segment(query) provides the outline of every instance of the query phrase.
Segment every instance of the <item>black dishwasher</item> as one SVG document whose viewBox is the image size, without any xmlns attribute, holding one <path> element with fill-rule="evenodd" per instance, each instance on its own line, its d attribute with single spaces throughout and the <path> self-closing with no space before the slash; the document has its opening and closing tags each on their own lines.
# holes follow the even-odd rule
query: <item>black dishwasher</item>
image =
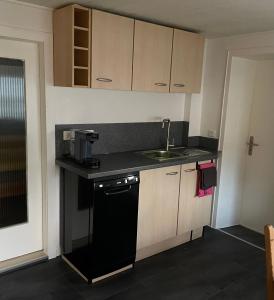
<svg viewBox="0 0 274 300">
<path fill-rule="evenodd" d="M 94 201 L 93 224 L 93 231 L 92 246 L 93 250 L 92 263 L 94 275 L 99 276 L 106 274 L 134 263 L 136 254 L 136 241 L 137 229 L 138 207 L 139 183 L 139 178 L 138 174 L 131 175 L 115 178 L 101 179 L 94 182 Z"/>
<path fill-rule="evenodd" d="M 79 272 L 90 282 L 97 278 L 125 267 L 134 264 L 136 255 L 137 224 L 138 216 L 139 174 L 133 173 L 101 178 L 90 180 L 74 174 L 68 171 L 62 172 L 63 194 L 61 198 L 61 245 L 63 258 Z"/>
</svg>

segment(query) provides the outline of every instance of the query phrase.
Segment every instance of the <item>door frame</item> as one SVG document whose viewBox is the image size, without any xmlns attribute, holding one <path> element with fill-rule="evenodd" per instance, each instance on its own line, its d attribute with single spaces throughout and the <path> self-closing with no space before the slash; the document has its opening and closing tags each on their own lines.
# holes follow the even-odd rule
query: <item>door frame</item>
<svg viewBox="0 0 274 300">
<path fill-rule="evenodd" d="M 42 172 L 41 176 L 42 184 L 42 246 L 43 248 L 42 250 L 47 256 L 48 252 L 48 217 L 47 212 L 48 208 L 47 193 L 47 153 L 46 124 L 46 112 L 45 81 L 44 48 L 44 44 L 40 41 L 29 39 L 25 39 L 14 37 L 10 33 L 7 35 L 3 33 L 0 25 L 0 39 L 5 40 L 13 40 L 19 42 L 29 43 L 33 43 L 37 44 L 38 48 L 38 54 L 39 60 L 38 64 L 39 72 L 39 96 L 40 104 L 39 102 L 40 110 L 40 122 L 41 156 L 41 168 Z M 29 260 L 32 260 L 31 254 L 29 254 Z M 18 259 L 16 257 L 10 261 Z"/>
<path fill-rule="evenodd" d="M 220 127 L 219 143 L 218 150 L 221 151 L 223 150 L 223 146 L 227 113 L 228 99 L 230 82 L 232 61 L 232 57 L 239 57 L 246 58 L 259 55 L 270 55 L 268 54 L 274 55 L 274 46 L 268 46 L 264 47 L 241 48 L 233 49 L 227 49 L 227 57 L 225 77 L 224 83 L 222 105 Z M 214 196 L 214 206 L 213 204 L 211 223 L 214 228 L 216 228 L 216 223 L 218 210 L 219 192 L 219 185 L 217 185 Z M 221 172 L 222 162 L 222 155 L 220 155 L 217 161 L 217 165 L 218 183 L 219 181 Z"/>
</svg>

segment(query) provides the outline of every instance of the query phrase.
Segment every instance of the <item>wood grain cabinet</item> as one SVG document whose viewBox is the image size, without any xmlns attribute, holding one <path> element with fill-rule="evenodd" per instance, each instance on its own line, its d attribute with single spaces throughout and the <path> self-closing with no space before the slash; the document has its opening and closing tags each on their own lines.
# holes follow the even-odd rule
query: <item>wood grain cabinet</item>
<svg viewBox="0 0 274 300">
<path fill-rule="evenodd" d="M 91 87 L 95 88 L 124 90 L 131 90 L 132 74 L 133 39 L 134 31 L 134 19 L 129 18 L 97 10 L 92 10 L 92 47 L 91 70 Z"/>
<path fill-rule="evenodd" d="M 202 68 L 203 63 L 204 43 L 204 39 L 201 35 L 177 29 L 174 29 L 174 31 L 172 61 L 171 73 L 170 92 L 191 93 L 199 93 L 201 88 Z"/>
<path fill-rule="evenodd" d="M 135 23 L 134 48 L 133 67 L 133 77 L 132 90 L 139 91 L 169 92 L 170 76 L 172 45 L 173 29 L 171 28 L 145 22 L 136 20 Z"/>
<path fill-rule="evenodd" d="M 199 93 L 201 88 L 204 42 L 204 38 L 198 34 L 137 20 L 130 18 L 84 7 L 76 4 L 54 10 L 53 22 L 54 42 L 54 82 L 56 86 L 79 87 L 86 87 L 119 90 L 150 91 L 154 92 Z"/>
<path fill-rule="evenodd" d="M 170 167 L 166 167 L 157 169 L 141 171 L 140 176 L 139 204 L 138 221 L 137 249 L 141 249 L 147 247 L 176 236 L 177 226 L 178 201 L 179 195 L 180 173 L 180 166 L 174 166 Z"/>
<path fill-rule="evenodd" d="M 53 20 L 54 44 L 54 84 L 58 86 L 75 87 L 90 87 L 90 38 L 91 34 L 90 19 L 90 9 L 75 4 L 54 11 Z"/>
<path fill-rule="evenodd" d="M 200 198 L 196 196 L 196 186 L 197 178 L 196 163 L 192 163 L 190 164 L 182 165 L 181 173 L 180 186 L 179 208 L 178 217 L 178 233 L 179 235 L 193 230 L 201 228 L 206 225 L 210 225 L 211 210 L 212 200 L 212 196 L 208 196 Z"/>
</svg>

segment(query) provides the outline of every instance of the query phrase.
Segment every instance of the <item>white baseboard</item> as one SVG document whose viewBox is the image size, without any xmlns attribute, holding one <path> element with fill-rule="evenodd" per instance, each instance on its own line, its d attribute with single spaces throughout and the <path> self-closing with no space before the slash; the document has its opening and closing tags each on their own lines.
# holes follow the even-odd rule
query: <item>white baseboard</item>
<svg viewBox="0 0 274 300">
<path fill-rule="evenodd" d="M 21 268 L 28 265 L 39 262 L 39 261 L 43 261 L 48 259 L 48 256 L 42 251 L 38 251 L 36 252 L 30 253 L 25 255 L 14 258 L 0 262 L 0 274 L 3 273 Z"/>
</svg>

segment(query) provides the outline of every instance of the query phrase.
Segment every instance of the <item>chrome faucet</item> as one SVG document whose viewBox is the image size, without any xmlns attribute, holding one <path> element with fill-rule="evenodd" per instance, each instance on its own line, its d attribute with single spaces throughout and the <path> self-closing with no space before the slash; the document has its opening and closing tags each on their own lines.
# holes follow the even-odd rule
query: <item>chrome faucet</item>
<svg viewBox="0 0 274 300">
<path fill-rule="evenodd" d="M 169 118 L 164 118 L 162 121 L 162 126 L 163 130 L 165 127 L 165 123 L 169 124 L 168 125 L 167 132 L 166 147 L 166 151 L 169 151 L 169 147 L 171 146 L 175 146 L 172 144 L 171 145 L 169 141 L 170 135 L 170 128 L 171 122 Z"/>
</svg>

